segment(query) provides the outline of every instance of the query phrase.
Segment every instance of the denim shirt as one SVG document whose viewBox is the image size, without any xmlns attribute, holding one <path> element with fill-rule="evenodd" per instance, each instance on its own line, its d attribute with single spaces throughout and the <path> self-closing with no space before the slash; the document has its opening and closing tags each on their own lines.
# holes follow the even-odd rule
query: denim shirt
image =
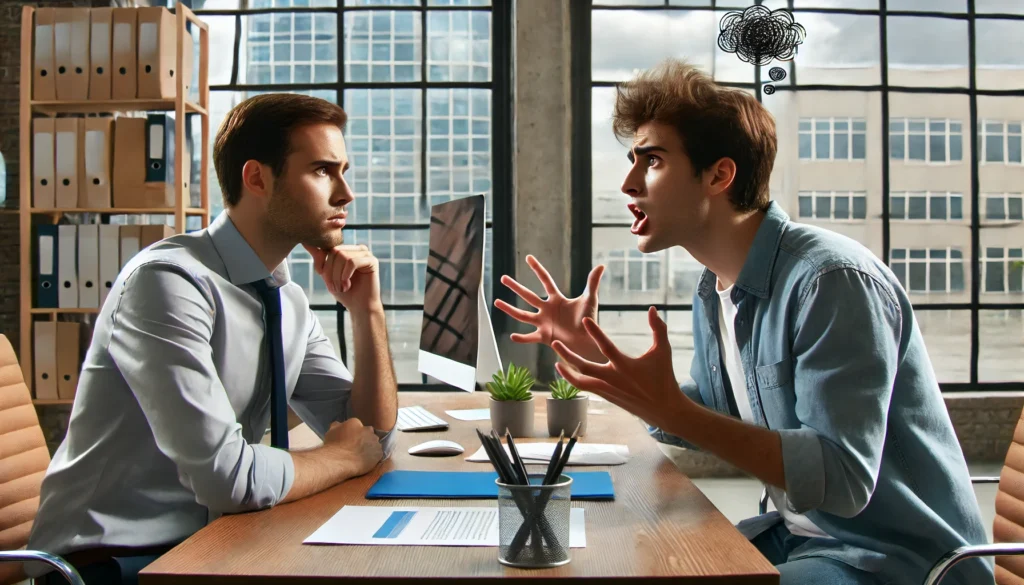
<svg viewBox="0 0 1024 585">
<path fill-rule="evenodd" d="M 930 567 L 944 554 L 958 547 L 985 543 L 986 536 L 966 463 L 952 426 L 909 299 L 893 273 L 865 247 L 849 238 L 820 228 L 790 222 L 785 212 L 773 201 L 760 227 L 731 295 L 738 308 L 734 329 L 742 358 L 748 398 L 757 424 L 780 433 L 788 505 L 834 538 L 812 538 L 795 550 L 789 559 L 822 555 L 879 575 L 885 583 L 922 583 Z M 706 269 L 698 284 L 693 307 L 694 359 L 683 392 L 696 402 L 732 416 L 723 374 L 715 274 Z M 964 560 L 943 580 L 944 584 L 975 585 L 994 581 L 990 559 Z M 740 523 L 739 528 L 750 539 L 781 520 L 776 511 Z M 691 448 L 690 444 L 651 426 L 648 431 L 661 442 Z"/>
</svg>

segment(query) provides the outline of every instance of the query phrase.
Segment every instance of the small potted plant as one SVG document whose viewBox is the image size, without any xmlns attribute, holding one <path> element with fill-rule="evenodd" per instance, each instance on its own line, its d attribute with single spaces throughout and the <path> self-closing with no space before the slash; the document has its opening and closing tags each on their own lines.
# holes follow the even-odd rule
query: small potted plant
<svg viewBox="0 0 1024 585">
<path fill-rule="evenodd" d="M 549 435 L 557 437 L 563 432 L 568 436 L 579 426 L 579 436 L 586 434 L 588 405 L 589 401 L 588 396 L 584 394 L 579 394 L 579 390 L 563 378 L 558 378 L 550 384 L 551 394 L 547 401 L 547 422 Z"/>
<path fill-rule="evenodd" d="M 503 435 L 507 429 L 515 437 L 531 437 L 534 429 L 534 420 L 535 404 L 531 390 L 535 380 L 527 368 L 510 364 L 507 373 L 499 371 L 492 375 L 493 381 L 485 384 L 490 394 L 490 416 L 492 427 L 496 432 Z"/>
</svg>

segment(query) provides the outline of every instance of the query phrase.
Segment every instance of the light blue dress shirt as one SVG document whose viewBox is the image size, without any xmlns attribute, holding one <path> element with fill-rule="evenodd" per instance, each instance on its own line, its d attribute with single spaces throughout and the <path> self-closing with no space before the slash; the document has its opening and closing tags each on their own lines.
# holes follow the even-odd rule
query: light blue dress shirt
<svg viewBox="0 0 1024 585">
<path fill-rule="evenodd" d="M 295 471 L 290 453 L 260 443 L 269 427 L 271 388 L 270 365 L 265 347 L 262 303 L 251 282 L 263 279 L 281 287 L 283 340 L 289 405 L 321 438 L 332 422 L 350 419 L 351 374 L 337 357 L 302 289 L 289 280 L 286 262 L 270 273 L 227 216 L 222 212 L 207 230 L 170 237 L 140 252 L 123 268 L 97 318 L 92 340 L 84 362 L 66 436 L 54 455 L 43 482 L 40 505 L 28 546 L 58 554 L 102 545 L 150 546 L 181 541 L 220 515 L 268 508 L 283 500 L 292 485 Z M 388 456 L 393 448 L 392 433 L 378 432 Z"/>
</svg>

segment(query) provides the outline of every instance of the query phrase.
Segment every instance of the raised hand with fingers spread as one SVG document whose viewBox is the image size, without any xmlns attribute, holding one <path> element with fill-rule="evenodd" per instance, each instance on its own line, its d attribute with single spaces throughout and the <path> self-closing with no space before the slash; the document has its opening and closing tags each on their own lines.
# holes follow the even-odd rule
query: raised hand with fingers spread
<svg viewBox="0 0 1024 585">
<path fill-rule="evenodd" d="M 673 369 L 672 350 L 669 342 L 666 324 L 659 316 L 653 306 L 647 311 L 654 339 L 652 346 L 641 356 L 634 358 L 627 356 L 618 349 L 603 330 L 590 317 L 583 319 L 583 327 L 604 360 L 589 360 L 557 339 L 551 346 L 566 362 L 556 364 L 557 372 L 571 384 L 583 390 L 591 391 L 656 426 L 668 426 L 678 421 L 678 414 L 694 404 L 679 388 Z"/>
<path fill-rule="evenodd" d="M 526 261 L 541 282 L 547 295 L 544 299 L 508 275 L 502 276 L 501 282 L 538 311 L 532 312 L 514 307 L 501 300 L 495 300 L 495 306 L 516 320 L 536 327 L 535 331 L 525 334 L 516 333 L 509 336 L 512 341 L 518 343 L 540 343 L 551 346 L 554 341 L 559 341 L 580 355 L 595 360 L 601 360 L 602 356 L 597 346 L 584 329 L 583 322 L 585 318 L 596 320 L 598 309 L 598 287 L 604 271 L 604 265 L 594 267 L 588 277 L 587 286 L 581 295 L 571 299 L 562 294 L 550 274 L 533 255 L 528 255 Z"/>
</svg>

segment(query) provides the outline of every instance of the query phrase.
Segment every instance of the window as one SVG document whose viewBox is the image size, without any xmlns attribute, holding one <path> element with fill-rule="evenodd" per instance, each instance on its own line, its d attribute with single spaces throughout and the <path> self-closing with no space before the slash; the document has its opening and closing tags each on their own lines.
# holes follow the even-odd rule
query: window
<svg viewBox="0 0 1024 585">
<path fill-rule="evenodd" d="M 956 120 L 913 118 L 892 118 L 890 122 L 890 159 L 911 162 L 917 161 L 944 164 L 963 161 L 963 150 L 962 121 Z"/>
<path fill-rule="evenodd" d="M 864 160 L 866 148 L 866 121 L 861 118 L 801 118 L 799 122 L 799 155 L 801 160 Z"/>
<path fill-rule="evenodd" d="M 984 291 L 986 248 L 1022 246 L 1016 223 L 1024 223 L 1019 171 L 1024 162 L 1024 64 L 1020 52 L 1005 49 L 1024 36 L 1024 11 L 981 7 L 972 13 L 966 0 L 878 2 L 874 0 L 808 0 L 755 2 L 691 0 L 598 0 L 573 2 L 574 44 L 574 83 L 584 90 L 573 93 L 573 175 L 575 215 L 573 224 L 592 228 L 573 230 L 572 293 L 581 293 L 593 265 L 607 261 L 609 251 L 630 249 L 632 217 L 616 189 L 629 171 L 624 144 L 613 135 L 611 120 L 618 84 L 672 56 L 682 56 L 722 85 L 750 95 L 766 108 L 775 120 L 778 148 L 771 178 L 772 199 L 795 221 L 811 223 L 857 241 L 890 265 L 908 290 L 942 391 L 992 388 L 994 382 L 1024 383 L 1024 371 L 1014 366 L 1024 352 L 1019 301 L 972 293 Z M 755 4 L 789 11 L 809 32 L 792 59 L 755 66 L 717 46 L 722 16 Z M 655 302 L 669 323 L 686 321 L 692 310 L 692 292 L 700 271 L 679 265 L 680 257 L 672 250 L 664 254 L 664 292 L 641 295 L 631 293 L 602 301 L 623 323 L 617 332 L 623 340 L 647 336 L 642 314 L 637 325 L 627 325 L 628 311 L 644 311 Z M 675 361 L 686 355 L 693 341 L 683 333 L 673 344 Z M 991 278 L 1011 279 L 1008 251 L 997 273 L 994 258 Z M 786 78 L 772 81 L 768 70 L 781 66 Z M 992 0 L 989 5 L 1016 6 L 1020 2 Z M 619 277 L 626 288 L 625 267 Z"/>
<path fill-rule="evenodd" d="M 488 213 L 485 253 L 485 293 L 493 299 L 493 275 L 505 273 L 512 252 L 505 213 L 491 223 L 495 197 L 504 203 L 510 196 L 511 160 L 494 160 L 495 140 L 512 141 L 504 113 L 511 111 L 510 95 L 496 95 L 497 81 L 509 78 L 511 68 L 503 58 L 510 46 L 494 47 L 495 38 L 510 39 L 510 8 L 504 3 L 425 0 L 248 0 L 216 2 L 191 2 L 196 12 L 210 27 L 211 138 L 230 108 L 258 93 L 287 92 L 304 93 L 343 105 L 348 115 L 345 139 L 351 167 L 345 177 L 356 196 L 350 207 L 344 242 L 368 245 L 380 262 L 380 279 L 398 380 L 402 384 L 421 384 L 425 379 L 416 371 L 429 233 L 430 205 L 469 195 L 485 195 Z M 298 247 L 288 259 L 293 280 L 303 288 L 343 360 L 352 355 L 343 318 L 333 319 L 336 303 L 312 268 L 310 256 Z M 222 211 L 220 188 L 211 172 L 211 204 L 213 216 Z M 494 247 L 491 229 L 505 230 Z M 504 264 L 495 270 L 496 257 Z"/>
<path fill-rule="evenodd" d="M 634 248 L 627 250 L 609 250 L 607 270 L 610 276 L 610 285 L 613 290 L 622 290 L 635 292 L 658 291 L 661 287 L 661 277 L 662 263 L 660 255 L 643 254 Z"/>
<path fill-rule="evenodd" d="M 982 194 L 984 218 L 989 221 L 1020 221 L 1024 220 L 1024 205 L 1022 205 L 1023 198 L 1021 193 L 1006 193 L 1002 194 Z"/>
<path fill-rule="evenodd" d="M 866 206 L 867 198 L 864 192 L 808 191 L 800 191 L 798 201 L 799 210 L 798 215 L 801 219 L 809 219 L 833 221 L 841 221 L 862 220 L 866 219 Z"/>
<path fill-rule="evenodd" d="M 979 125 L 979 159 L 982 164 L 1022 164 L 1022 121 L 980 120 Z"/>
<path fill-rule="evenodd" d="M 907 220 L 911 221 L 920 220 L 942 221 L 963 220 L 963 196 L 959 193 L 913 192 L 898 192 L 890 194 L 890 219 L 895 220 Z"/>
<path fill-rule="evenodd" d="M 1024 292 L 1024 248 L 1010 248 L 988 247 L 982 259 L 984 292 L 989 293 L 1019 293 Z"/>
<path fill-rule="evenodd" d="M 963 291 L 965 286 L 962 249 L 954 248 L 912 249 L 893 248 L 891 252 L 891 268 L 904 289 L 911 293 L 943 293 Z"/>
</svg>

